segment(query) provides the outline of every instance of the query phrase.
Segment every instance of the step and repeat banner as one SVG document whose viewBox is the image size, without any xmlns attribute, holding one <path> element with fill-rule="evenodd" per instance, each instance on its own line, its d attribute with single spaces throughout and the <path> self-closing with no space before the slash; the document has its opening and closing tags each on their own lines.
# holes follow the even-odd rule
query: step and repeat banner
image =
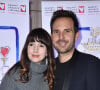
<svg viewBox="0 0 100 90">
<path fill-rule="evenodd" d="M 0 0 L 0 84 L 3 77 L 8 70 L 9 69 L 20 59 L 20 54 L 23 47 L 24 43 L 26 39 L 26 37 L 29 31 L 29 0 Z"/>
<path fill-rule="evenodd" d="M 76 13 L 77 16 L 79 20 L 80 24 L 80 37 L 76 43 L 76 48 L 80 51 L 94 55 L 99 58 L 100 58 L 100 1 L 42 1 L 42 5 L 41 3 L 42 9 L 42 27 L 45 28 L 50 34 L 50 23 L 51 17 L 53 12 L 60 9 L 69 10 L 71 10 Z M 55 50 L 56 55 L 57 57 L 57 54 Z"/>
</svg>

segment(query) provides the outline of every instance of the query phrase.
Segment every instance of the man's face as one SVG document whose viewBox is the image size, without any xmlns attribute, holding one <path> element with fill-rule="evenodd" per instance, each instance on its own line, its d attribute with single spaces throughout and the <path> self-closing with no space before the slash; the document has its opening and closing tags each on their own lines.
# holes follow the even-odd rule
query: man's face
<svg viewBox="0 0 100 90">
<path fill-rule="evenodd" d="M 56 19 L 53 25 L 53 29 L 52 27 L 53 31 L 52 29 L 52 39 L 54 47 L 57 49 L 58 53 L 66 53 L 71 51 L 72 50 L 73 50 L 75 43 L 76 36 L 75 35 L 74 27 L 74 23 L 72 19 L 70 18 L 63 17 L 61 18 Z"/>
</svg>

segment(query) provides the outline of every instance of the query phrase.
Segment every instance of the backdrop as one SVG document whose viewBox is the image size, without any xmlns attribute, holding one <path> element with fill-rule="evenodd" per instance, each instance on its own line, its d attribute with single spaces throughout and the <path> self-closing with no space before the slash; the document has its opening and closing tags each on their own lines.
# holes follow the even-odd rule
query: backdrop
<svg viewBox="0 0 100 90">
<path fill-rule="evenodd" d="M 20 54 L 25 41 L 27 35 L 29 31 L 29 1 L 27 0 L 0 0 L 0 84 L 3 77 L 9 68 L 17 62 L 20 58 Z"/>
</svg>

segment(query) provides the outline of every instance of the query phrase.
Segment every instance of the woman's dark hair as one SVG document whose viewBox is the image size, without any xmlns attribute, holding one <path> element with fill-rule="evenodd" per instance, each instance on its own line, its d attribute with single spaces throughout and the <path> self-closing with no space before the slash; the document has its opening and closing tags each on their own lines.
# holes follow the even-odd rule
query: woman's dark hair
<svg viewBox="0 0 100 90">
<path fill-rule="evenodd" d="M 53 50 L 51 37 L 50 36 L 47 31 L 42 28 L 35 28 L 37 29 L 33 29 L 32 32 L 31 30 L 26 39 L 26 41 L 23 48 L 21 55 L 21 60 L 20 58 L 19 64 L 15 64 L 18 65 L 16 67 L 20 65 L 21 69 L 20 73 L 19 76 L 20 74 L 20 79 L 18 80 L 16 80 L 24 83 L 29 81 L 30 79 L 29 80 L 30 76 L 29 72 L 30 70 L 30 62 L 32 61 L 29 60 L 27 51 L 28 45 L 30 42 L 38 41 L 44 44 L 45 46 L 46 44 L 47 49 L 47 53 L 48 67 L 46 71 L 44 72 L 44 76 L 48 81 L 49 86 L 50 90 L 51 90 L 53 86 L 54 80 L 55 76 L 54 78 L 55 63 Z"/>
<path fill-rule="evenodd" d="M 50 24 L 51 32 L 52 34 L 53 25 L 56 19 L 64 17 L 69 18 L 71 18 L 72 19 L 74 23 L 74 27 L 75 33 L 78 32 L 79 27 L 79 23 L 77 17 L 74 13 L 74 12 L 67 10 L 58 10 L 54 12 L 52 17 L 51 20 Z"/>
</svg>

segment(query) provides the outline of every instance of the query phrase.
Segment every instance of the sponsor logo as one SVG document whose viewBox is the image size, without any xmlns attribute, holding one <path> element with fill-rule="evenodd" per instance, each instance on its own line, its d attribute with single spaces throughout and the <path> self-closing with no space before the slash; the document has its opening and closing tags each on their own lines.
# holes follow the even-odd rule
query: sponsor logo
<svg viewBox="0 0 100 90">
<path fill-rule="evenodd" d="M 64 8 L 62 7 L 57 7 L 57 10 L 62 10 Z"/>
<path fill-rule="evenodd" d="M 20 5 L 20 11 L 22 12 L 26 12 L 26 5 Z"/>
<path fill-rule="evenodd" d="M 85 12 L 84 7 L 85 6 L 79 6 L 78 9 L 79 13 L 84 13 Z"/>
<path fill-rule="evenodd" d="M 5 10 L 5 3 L 0 3 L 0 10 Z"/>
<path fill-rule="evenodd" d="M 83 43 L 81 43 L 86 50 L 93 52 L 99 52 L 100 50 L 100 40 L 99 42 L 100 38 L 100 28 L 98 27 L 93 27 L 95 28 L 91 27 L 90 30 L 90 36 L 92 37 L 88 37 L 88 41 Z"/>
</svg>

